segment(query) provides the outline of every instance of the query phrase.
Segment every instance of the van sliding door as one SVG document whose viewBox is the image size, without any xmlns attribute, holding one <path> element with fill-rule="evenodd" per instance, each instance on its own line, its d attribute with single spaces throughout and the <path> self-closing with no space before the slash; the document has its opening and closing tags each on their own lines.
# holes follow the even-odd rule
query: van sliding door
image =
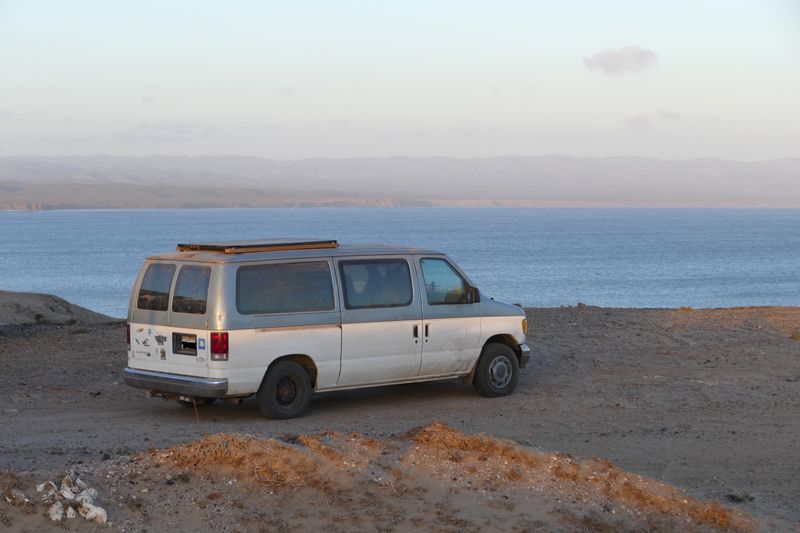
<svg viewBox="0 0 800 533">
<path fill-rule="evenodd" d="M 342 347 L 341 370 L 338 386 L 357 386 L 404 380 L 416 377 L 421 359 L 421 305 L 416 277 L 411 257 L 401 256 L 379 256 L 336 260 L 342 305 Z"/>
</svg>

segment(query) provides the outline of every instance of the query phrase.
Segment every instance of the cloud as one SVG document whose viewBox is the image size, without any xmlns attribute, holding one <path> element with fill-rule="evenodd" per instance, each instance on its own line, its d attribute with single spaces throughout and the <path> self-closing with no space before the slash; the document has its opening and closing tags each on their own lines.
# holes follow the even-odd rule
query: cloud
<svg viewBox="0 0 800 533">
<path fill-rule="evenodd" d="M 126 142 L 171 142 L 203 138 L 216 137 L 220 130 L 218 126 L 212 124 L 175 121 L 163 121 L 158 123 L 141 123 L 125 130 L 117 135 L 117 139 Z"/>
<path fill-rule="evenodd" d="M 277 95 L 285 97 L 289 97 L 296 96 L 298 93 L 297 89 L 293 87 L 284 87 L 282 88 L 276 92 Z"/>
<path fill-rule="evenodd" d="M 584 58 L 583 62 L 586 67 L 593 70 L 599 70 L 608 75 L 616 76 L 620 76 L 631 73 L 638 73 L 643 71 L 657 62 L 658 56 L 655 52 L 635 45 L 621 47 L 619 50 L 611 49 L 603 50 L 591 56 Z"/>
<path fill-rule="evenodd" d="M 635 131 L 648 131 L 659 121 L 674 121 L 681 120 L 682 116 L 680 114 L 673 111 L 665 110 L 661 110 L 656 112 L 647 114 L 642 114 L 626 118 L 625 122 L 628 128 Z"/>
<path fill-rule="evenodd" d="M 625 122 L 628 127 L 633 130 L 638 131 L 646 131 L 652 129 L 652 122 L 651 118 L 647 115 L 638 115 L 633 117 L 628 117 Z"/>
<path fill-rule="evenodd" d="M 155 98 L 152 96 L 146 95 L 141 98 L 141 103 L 145 105 L 155 104 Z"/>
<path fill-rule="evenodd" d="M 682 116 L 676 112 L 665 110 L 661 110 L 654 114 L 657 118 L 669 120 L 681 120 Z"/>
<path fill-rule="evenodd" d="M 8 119 L 12 118 L 15 114 L 16 113 L 12 110 L 4 108 L 5 109 L 0 109 L 0 119 Z"/>
</svg>

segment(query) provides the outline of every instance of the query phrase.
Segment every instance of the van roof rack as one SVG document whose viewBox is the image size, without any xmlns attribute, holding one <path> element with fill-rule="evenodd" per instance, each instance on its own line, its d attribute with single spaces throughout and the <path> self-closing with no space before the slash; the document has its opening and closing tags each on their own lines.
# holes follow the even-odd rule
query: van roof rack
<svg viewBox="0 0 800 533">
<path fill-rule="evenodd" d="M 196 243 L 182 244 L 177 245 L 177 251 L 204 251 L 221 252 L 227 254 L 294 250 L 334 248 L 338 247 L 338 240 L 290 239 L 265 239 L 263 240 L 231 241 L 227 242 Z"/>
</svg>

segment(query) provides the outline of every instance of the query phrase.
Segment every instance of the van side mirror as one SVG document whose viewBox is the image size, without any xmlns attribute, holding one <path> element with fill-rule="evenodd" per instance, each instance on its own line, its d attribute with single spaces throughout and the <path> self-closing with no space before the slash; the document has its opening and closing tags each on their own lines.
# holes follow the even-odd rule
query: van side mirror
<svg viewBox="0 0 800 533">
<path fill-rule="evenodd" d="M 470 286 L 467 290 L 467 303 L 480 303 L 480 293 L 477 287 Z"/>
</svg>

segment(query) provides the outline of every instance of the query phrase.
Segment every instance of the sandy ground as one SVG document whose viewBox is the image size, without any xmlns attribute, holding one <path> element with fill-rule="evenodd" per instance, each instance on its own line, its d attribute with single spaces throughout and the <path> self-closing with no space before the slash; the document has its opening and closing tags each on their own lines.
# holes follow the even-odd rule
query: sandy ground
<svg viewBox="0 0 800 533">
<path fill-rule="evenodd" d="M 309 524 L 309 513 L 285 504 L 299 495 L 239 479 L 232 472 L 211 470 L 198 479 L 195 467 L 151 463 L 164 455 L 138 455 L 150 448 L 167 448 L 218 433 L 244 433 L 294 445 L 297 435 L 317 435 L 331 431 L 376 439 L 392 461 L 410 461 L 408 430 L 441 421 L 466 434 L 482 433 L 508 439 L 531 451 L 571 453 L 579 464 L 592 466 L 591 457 L 604 457 L 624 469 L 680 487 L 691 497 L 712 500 L 761 520 L 761 527 L 791 529 L 800 516 L 800 308 L 756 308 L 721 310 L 655 310 L 574 308 L 528 310 L 534 361 L 524 371 L 515 395 L 486 400 L 461 383 L 422 384 L 322 395 L 314 401 L 306 418 L 278 422 L 261 418 L 252 399 L 239 406 L 214 404 L 195 413 L 172 402 L 144 398 L 142 392 L 126 388 L 118 375 L 125 362 L 123 324 L 8 326 L 0 329 L 0 428 L 0 469 L 19 473 L 24 488 L 59 475 L 69 466 L 85 471 L 116 527 L 160 529 L 193 513 L 238 517 L 246 530 L 276 530 Z M 454 477 L 439 476 L 458 461 L 422 449 L 431 464 L 416 467 L 405 486 L 411 492 L 394 500 L 364 481 L 340 494 L 305 485 L 290 489 L 330 510 L 327 521 L 340 529 L 518 529 L 611 530 L 647 527 L 672 530 L 682 517 L 626 513 L 615 499 L 576 489 L 564 492 L 548 490 L 553 464 L 543 477 L 526 468 L 515 478 L 488 491 L 486 473 L 476 466 L 481 452 L 467 449 L 467 465 Z M 0 527 L 38 529 L 44 519 L 38 510 L 31 515 L 13 514 L 13 505 L 0 501 Z M 391 472 L 388 462 L 378 460 L 356 473 L 354 479 Z M 345 518 L 375 505 L 384 501 L 377 516 L 358 525 Z M 167 474 L 177 479 L 188 471 L 192 481 L 168 484 Z M 453 493 L 454 486 L 469 481 L 476 486 Z M 240 514 L 261 505 L 261 516 Z M 581 484 L 592 475 L 580 469 Z M 186 492 L 170 491 L 174 486 L 186 486 Z M 691 522 L 700 529 L 711 525 Z"/>
</svg>

